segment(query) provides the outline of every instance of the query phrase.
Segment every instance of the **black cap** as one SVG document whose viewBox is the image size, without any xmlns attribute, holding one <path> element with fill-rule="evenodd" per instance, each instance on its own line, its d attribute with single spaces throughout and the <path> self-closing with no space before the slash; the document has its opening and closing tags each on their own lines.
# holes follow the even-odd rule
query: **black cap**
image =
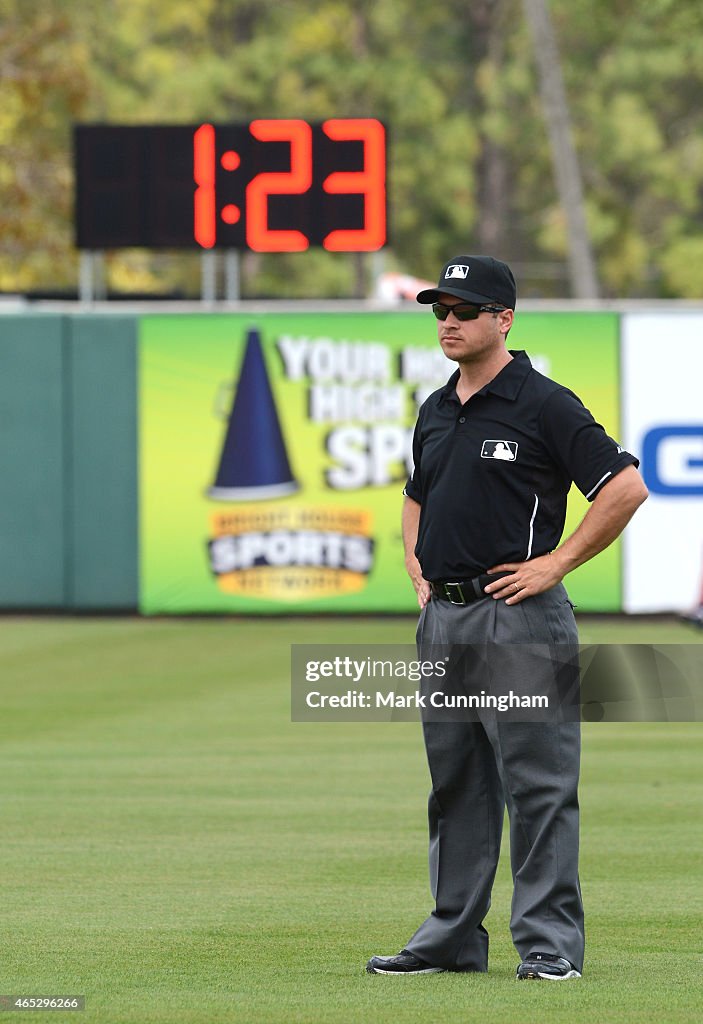
<svg viewBox="0 0 703 1024">
<path fill-rule="evenodd" d="M 441 292 L 476 303 L 489 303 L 494 302 L 514 310 L 516 303 L 516 284 L 511 270 L 506 264 L 490 256 L 480 256 L 462 255 L 449 260 L 442 269 L 437 288 L 426 289 L 418 293 L 416 300 L 420 303 L 427 304 L 437 302 Z"/>
</svg>

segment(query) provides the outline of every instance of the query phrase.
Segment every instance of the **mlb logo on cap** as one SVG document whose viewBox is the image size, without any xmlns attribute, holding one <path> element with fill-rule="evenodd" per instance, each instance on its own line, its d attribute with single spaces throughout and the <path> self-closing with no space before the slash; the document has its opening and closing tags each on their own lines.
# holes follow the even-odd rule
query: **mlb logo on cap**
<svg viewBox="0 0 703 1024">
<path fill-rule="evenodd" d="M 506 264 L 492 257 L 487 256 L 462 254 L 448 260 L 442 268 L 436 288 L 425 288 L 416 295 L 417 303 L 426 304 L 438 302 L 442 294 L 449 294 L 467 302 L 480 304 L 497 303 L 509 309 L 514 309 L 516 302 L 516 287 L 512 272 Z"/>
</svg>

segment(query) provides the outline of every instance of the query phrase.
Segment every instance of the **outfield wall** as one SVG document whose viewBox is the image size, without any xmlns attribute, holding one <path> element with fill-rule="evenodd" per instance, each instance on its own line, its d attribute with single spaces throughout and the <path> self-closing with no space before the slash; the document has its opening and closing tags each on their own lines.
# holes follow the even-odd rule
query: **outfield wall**
<svg viewBox="0 0 703 1024">
<path fill-rule="evenodd" d="M 409 463 L 411 430 L 419 403 L 453 370 L 436 345 L 434 325 L 416 311 L 296 310 L 190 314 L 49 313 L 5 315 L 0 318 L 0 414 L 4 491 L 0 511 L 0 607 L 166 613 L 412 612 L 416 604 L 403 570 L 398 519 Z M 683 611 L 699 602 L 703 556 L 703 315 L 699 312 L 558 312 L 522 311 L 510 336 L 511 347 L 527 349 L 536 366 L 575 390 L 612 435 L 639 457 L 651 495 L 624 538 L 568 578 L 570 594 L 582 611 Z M 566 529 L 573 530 L 588 504 L 572 491 Z"/>
<path fill-rule="evenodd" d="M 133 610 L 138 604 L 136 363 L 138 322 L 134 316 L 3 315 L 0 319 L 0 445 L 3 481 L 0 508 L 0 608 Z"/>
</svg>

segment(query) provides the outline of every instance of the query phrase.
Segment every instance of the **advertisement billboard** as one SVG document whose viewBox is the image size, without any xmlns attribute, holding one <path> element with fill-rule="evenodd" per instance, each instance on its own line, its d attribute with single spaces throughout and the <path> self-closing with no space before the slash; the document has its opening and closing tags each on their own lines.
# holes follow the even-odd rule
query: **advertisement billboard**
<svg viewBox="0 0 703 1024">
<path fill-rule="evenodd" d="M 454 368 L 438 348 L 434 318 L 414 312 L 348 313 L 265 313 L 146 315 L 140 322 L 139 387 L 140 425 L 140 608 L 145 614 L 235 612 L 260 613 L 413 612 L 417 600 L 405 573 L 400 530 L 402 487 L 411 467 L 411 436 L 418 408 L 430 392 L 445 383 Z M 510 347 L 526 349 L 537 368 L 575 390 L 610 434 L 618 436 L 618 317 L 613 314 L 520 314 L 509 338 Z M 617 610 L 620 606 L 620 551 L 617 543 L 566 580 L 573 600 L 582 610 Z M 572 489 L 566 531 L 575 529 L 588 504 Z"/>
</svg>

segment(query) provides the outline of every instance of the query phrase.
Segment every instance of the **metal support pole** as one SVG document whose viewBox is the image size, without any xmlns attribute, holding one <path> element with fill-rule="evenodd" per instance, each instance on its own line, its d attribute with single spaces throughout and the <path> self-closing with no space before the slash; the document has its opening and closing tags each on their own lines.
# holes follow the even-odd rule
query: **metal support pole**
<svg viewBox="0 0 703 1024">
<path fill-rule="evenodd" d="M 204 250 L 201 254 L 201 301 L 203 305 L 210 305 L 214 304 L 216 298 L 217 284 L 217 259 L 216 250 Z"/>
<path fill-rule="evenodd" d="M 107 297 L 107 289 L 105 267 L 105 254 L 103 250 L 99 250 L 94 252 L 94 293 L 96 301 L 104 301 Z"/>
<path fill-rule="evenodd" d="M 80 250 L 79 273 L 79 302 L 86 304 L 92 304 L 94 300 L 94 253 L 89 250 Z"/>
<path fill-rule="evenodd" d="M 385 249 L 381 248 L 369 254 L 370 268 L 369 297 L 374 297 L 378 291 L 378 284 L 385 271 L 386 260 L 385 255 Z"/>
<path fill-rule="evenodd" d="M 226 249 L 224 256 L 225 290 L 225 301 L 233 303 L 238 302 L 240 298 L 240 254 L 238 250 L 234 249 Z"/>
</svg>

